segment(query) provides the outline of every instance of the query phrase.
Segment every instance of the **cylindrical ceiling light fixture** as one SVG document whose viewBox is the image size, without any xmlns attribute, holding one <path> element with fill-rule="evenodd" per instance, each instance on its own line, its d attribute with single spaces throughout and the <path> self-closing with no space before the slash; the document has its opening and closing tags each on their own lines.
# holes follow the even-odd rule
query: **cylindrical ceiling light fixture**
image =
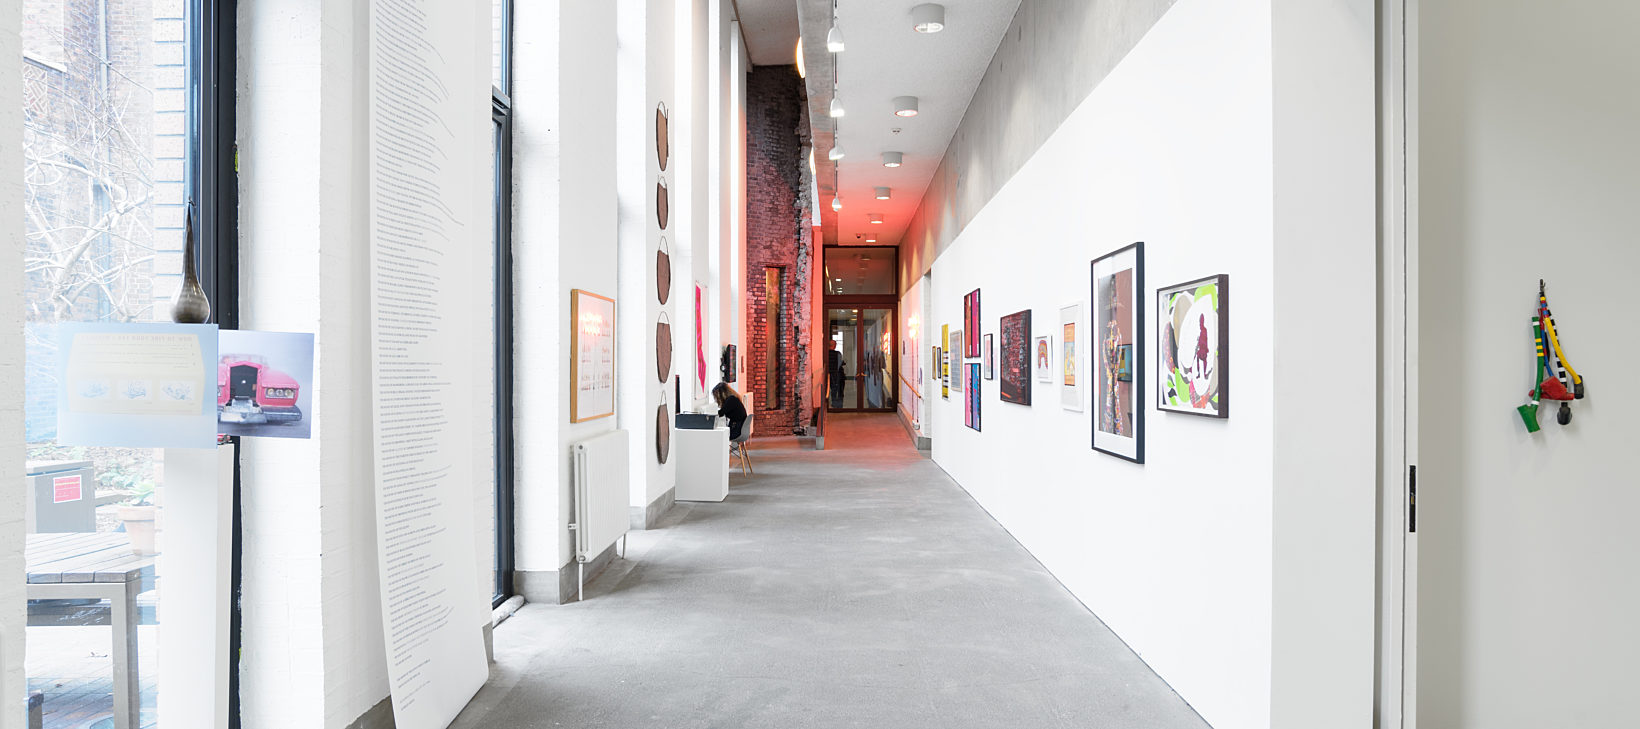
<svg viewBox="0 0 1640 729">
<path fill-rule="evenodd" d="M 884 152 L 882 156 L 884 166 L 890 168 L 896 168 L 901 166 L 903 162 L 903 153 L 897 152 Z"/>
<path fill-rule="evenodd" d="M 891 198 L 891 189 L 888 187 L 874 187 L 875 194 L 875 198 L 879 200 L 887 200 Z"/>
<path fill-rule="evenodd" d="M 913 7 L 911 11 L 913 22 L 913 27 L 916 32 L 929 34 L 941 32 L 945 26 L 945 6 L 935 3 L 925 3 Z"/>
<path fill-rule="evenodd" d="M 917 96 L 900 96 L 893 99 L 893 103 L 895 110 L 895 115 L 899 117 L 915 117 L 919 112 L 919 102 Z"/>
<path fill-rule="evenodd" d="M 879 213 L 868 213 L 868 219 L 871 224 L 883 224 L 884 221 L 883 214 Z"/>
<path fill-rule="evenodd" d="M 834 95 L 829 107 L 829 115 L 833 118 L 840 118 L 845 115 L 845 111 L 839 99 Z"/>
</svg>

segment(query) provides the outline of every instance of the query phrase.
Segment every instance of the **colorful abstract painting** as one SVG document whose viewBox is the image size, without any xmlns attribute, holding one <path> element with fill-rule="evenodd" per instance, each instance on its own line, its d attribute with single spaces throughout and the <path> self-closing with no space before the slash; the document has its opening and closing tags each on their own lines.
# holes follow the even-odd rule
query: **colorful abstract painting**
<svg viewBox="0 0 1640 729">
<path fill-rule="evenodd" d="M 984 378 L 988 380 L 994 380 L 996 376 L 994 357 L 994 343 L 992 334 L 985 334 L 983 340 L 983 360 Z"/>
<path fill-rule="evenodd" d="M 1024 310 L 1001 318 L 1001 376 L 999 386 L 1002 401 L 1026 405 L 1032 404 L 1032 369 L 1031 337 L 1032 333 L 1031 310 Z"/>
<path fill-rule="evenodd" d="M 964 344 L 964 357 L 969 358 L 977 358 L 981 356 L 980 290 L 976 289 L 963 297 L 963 316 L 964 330 L 967 334 Z"/>
<path fill-rule="evenodd" d="M 949 399 L 950 387 L 950 351 L 942 348 L 936 361 L 936 368 L 938 369 L 941 382 L 941 389 L 942 399 Z M 949 341 L 949 325 L 941 325 L 941 343 L 942 347 Z"/>
<path fill-rule="evenodd" d="M 1061 322 L 1061 354 L 1060 381 L 1061 405 L 1066 410 L 1077 412 L 1083 411 L 1082 381 L 1079 376 L 1081 362 L 1079 354 L 1081 316 L 1082 308 L 1081 304 L 1072 304 L 1060 308 Z"/>
<path fill-rule="evenodd" d="M 964 385 L 965 370 L 962 354 L 965 343 L 963 330 L 956 330 L 951 332 L 949 340 L 950 351 L 958 353 L 952 367 L 951 384 L 951 390 L 955 392 L 962 392 Z"/>
<path fill-rule="evenodd" d="M 1229 331 L 1228 276 L 1223 274 L 1158 289 L 1158 407 L 1163 410 L 1225 419 L 1229 412 Z"/>
<path fill-rule="evenodd" d="M 969 391 L 966 399 L 965 416 L 966 425 L 976 431 L 981 431 L 981 402 L 980 373 L 981 365 L 977 363 L 971 363 L 967 365 L 969 376 Z"/>
<path fill-rule="evenodd" d="M 1143 344 L 1139 333 L 1145 329 L 1140 293 L 1143 289 L 1143 243 L 1135 243 L 1092 261 L 1091 268 L 1093 411 L 1093 449 L 1138 463 L 1144 463 L 1144 406 L 1137 394 L 1143 391 L 1143 369 L 1130 363 L 1143 361 Z"/>
<path fill-rule="evenodd" d="M 1033 351 L 1033 365 L 1036 381 L 1042 383 L 1053 383 L 1052 352 L 1052 336 L 1040 336 L 1034 338 Z"/>
</svg>

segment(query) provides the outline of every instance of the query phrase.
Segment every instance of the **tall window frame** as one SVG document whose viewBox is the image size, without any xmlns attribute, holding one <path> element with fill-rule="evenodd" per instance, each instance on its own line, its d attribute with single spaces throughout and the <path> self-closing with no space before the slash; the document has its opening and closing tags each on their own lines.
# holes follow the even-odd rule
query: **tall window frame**
<svg viewBox="0 0 1640 729">
<path fill-rule="evenodd" d="M 514 594 L 514 527 L 513 330 L 512 183 L 513 175 L 512 60 L 513 0 L 499 0 L 498 72 L 496 82 L 492 87 L 492 120 L 494 124 L 494 349 L 494 435 L 495 478 L 494 495 L 495 527 L 495 556 L 492 607 L 498 607 Z"/>
</svg>

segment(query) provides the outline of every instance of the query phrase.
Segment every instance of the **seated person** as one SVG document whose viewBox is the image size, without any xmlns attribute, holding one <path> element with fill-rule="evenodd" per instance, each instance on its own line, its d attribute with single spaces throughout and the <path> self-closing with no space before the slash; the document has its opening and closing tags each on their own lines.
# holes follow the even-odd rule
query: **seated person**
<svg viewBox="0 0 1640 729">
<path fill-rule="evenodd" d="M 747 413 L 741 397 L 729 384 L 720 382 L 712 389 L 712 395 L 719 408 L 717 415 L 728 420 L 731 440 L 739 438 L 745 421 L 747 417 Z"/>
</svg>

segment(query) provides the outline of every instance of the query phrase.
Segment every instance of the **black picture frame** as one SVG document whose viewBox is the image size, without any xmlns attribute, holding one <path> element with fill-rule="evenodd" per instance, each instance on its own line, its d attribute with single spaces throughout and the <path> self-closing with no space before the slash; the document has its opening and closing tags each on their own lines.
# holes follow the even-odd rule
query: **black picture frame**
<svg viewBox="0 0 1640 729">
<path fill-rule="evenodd" d="M 1139 464 L 1145 463 L 1145 447 L 1146 435 L 1145 418 L 1147 409 L 1144 344 L 1148 325 L 1145 314 L 1145 278 L 1144 245 L 1142 241 L 1116 249 L 1090 261 L 1090 330 L 1087 338 L 1091 367 L 1090 378 L 1093 389 L 1090 411 L 1092 420 L 1091 447 L 1096 451 Z M 1118 385 L 1129 386 L 1127 401 L 1131 417 L 1132 435 L 1100 431 L 1100 420 L 1105 411 L 1115 373 L 1106 353 L 1108 324 L 1104 307 L 1111 296 L 1101 295 L 1099 270 L 1102 265 L 1130 255 L 1132 259 L 1130 267 L 1132 274 L 1127 295 L 1133 318 L 1132 330 L 1128 335 L 1131 345 L 1132 377 L 1130 381 L 1117 381 Z M 1131 441 L 1131 448 L 1121 448 L 1124 440 Z"/>
<path fill-rule="evenodd" d="M 1216 419 L 1228 419 L 1230 411 L 1231 372 L 1230 367 L 1230 308 L 1229 275 L 1217 274 L 1156 289 L 1157 304 L 1158 380 L 1155 392 L 1157 410 Z M 1215 284 L 1217 300 L 1216 310 L 1218 333 L 1218 342 L 1215 364 L 1219 403 L 1215 412 L 1169 405 L 1166 401 L 1167 382 L 1160 377 L 1170 349 L 1167 339 L 1171 323 L 1165 316 L 1167 312 L 1166 297 L 1171 294 L 1199 288 L 1208 283 Z"/>
</svg>

